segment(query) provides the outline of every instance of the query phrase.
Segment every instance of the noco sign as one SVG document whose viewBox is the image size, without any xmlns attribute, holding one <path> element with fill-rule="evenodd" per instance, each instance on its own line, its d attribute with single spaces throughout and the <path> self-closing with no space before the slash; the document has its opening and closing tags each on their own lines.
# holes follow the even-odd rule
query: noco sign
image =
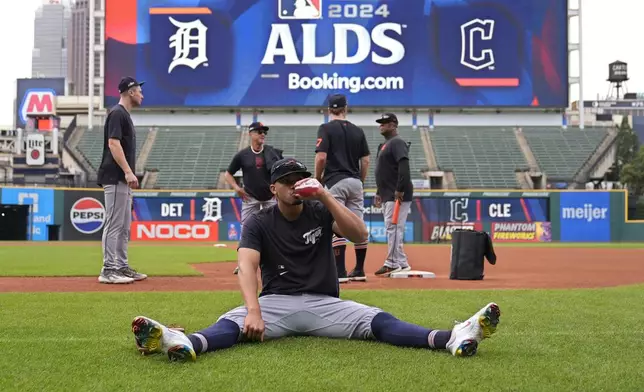
<svg viewBox="0 0 644 392">
<path fill-rule="evenodd" d="M 137 241 L 217 241 L 219 237 L 217 223 L 205 222 L 133 222 L 131 229 L 131 240 Z"/>
</svg>

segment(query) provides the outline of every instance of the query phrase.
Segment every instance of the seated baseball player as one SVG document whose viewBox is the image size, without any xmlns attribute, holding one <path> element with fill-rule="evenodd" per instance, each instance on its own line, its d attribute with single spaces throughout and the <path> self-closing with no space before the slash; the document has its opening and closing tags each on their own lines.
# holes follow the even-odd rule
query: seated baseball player
<svg viewBox="0 0 644 392">
<path fill-rule="evenodd" d="M 329 338 L 375 340 L 397 346 L 447 350 L 457 357 L 475 355 L 480 341 L 495 332 L 499 322 L 500 310 L 496 303 L 489 303 L 467 320 L 457 324 L 450 330 L 430 329 L 405 322 L 378 308 L 339 298 L 339 285 L 332 244 L 333 232 L 355 243 L 365 242 L 368 234 L 365 223 L 333 197 L 311 174 L 304 165 L 296 160 L 287 158 L 276 162 L 271 169 L 271 190 L 276 196 L 277 204 L 262 210 L 248 219 L 248 223 L 244 226 L 238 249 L 239 280 L 244 304 L 225 313 L 212 325 L 200 331 L 187 335 L 176 329 L 169 328 L 150 318 L 139 316 L 133 320 L 132 327 L 137 347 L 142 354 L 166 353 L 170 360 L 195 360 L 198 354 L 221 350 L 245 341 L 263 341 L 291 336 L 316 336 Z M 261 269 L 262 289 L 258 297 L 257 267 Z"/>
</svg>

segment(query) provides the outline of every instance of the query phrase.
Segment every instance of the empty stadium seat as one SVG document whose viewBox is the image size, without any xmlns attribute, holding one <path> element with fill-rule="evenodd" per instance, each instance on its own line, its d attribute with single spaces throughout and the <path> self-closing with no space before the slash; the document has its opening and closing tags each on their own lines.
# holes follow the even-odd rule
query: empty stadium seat
<svg viewBox="0 0 644 392">
<path fill-rule="evenodd" d="M 515 169 L 525 169 L 528 165 L 517 141 L 513 128 L 487 127 L 442 127 L 429 132 L 435 156 L 439 167 L 443 170 L 453 170 L 457 187 L 463 189 L 497 188 L 512 189 L 520 188 L 515 175 Z"/>
<path fill-rule="evenodd" d="M 571 181 L 586 161 L 595 151 L 607 134 L 607 130 L 603 128 L 586 128 L 582 130 L 578 128 L 561 129 L 560 127 L 523 127 L 523 133 L 541 170 L 549 179 L 567 181 Z"/>
<path fill-rule="evenodd" d="M 231 159 L 237 151 L 241 133 L 235 126 L 229 127 L 184 127 L 158 128 L 155 142 L 150 152 L 146 165 L 146 169 L 157 169 L 159 173 L 155 186 L 156 188 L 177 189 L 212 189 L 216 188 L 220 172 L 227 169 Z"/>
<path fill-rule="evenodd" d="M 95 173 L 98 169 L 100 165 L 103 151 L 104 135 L 102 127 L 96 127 L 93 131 L 85 130 L 82 137 L 79 141 L 76 147 L 78 151 L 88 162 L 91 166 L 91 170 Z M 148 135 L 149 130 L 146 128 L 136 128 L 136 144 L 137 158 Z"/>
</svg>

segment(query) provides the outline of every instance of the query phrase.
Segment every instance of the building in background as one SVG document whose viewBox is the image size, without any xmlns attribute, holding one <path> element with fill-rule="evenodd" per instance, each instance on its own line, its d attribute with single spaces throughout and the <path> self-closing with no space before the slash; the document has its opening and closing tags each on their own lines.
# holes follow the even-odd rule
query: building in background
<svg viewBox="0 0 644 392">
<path fill-rule="evenodd" d="M 67 77 L 70 95 L 83 96 L 89 96 L 89 40 L 90 36 L 89 31 L 89 0 L 76 0 L 71 7 L 71 17 L 68 32 L 68 70 Z M 94 69 L 95 75 L 100 75 L 100 60 L 97 55 L 94 62 Z M 100 43 L 101 31 L 101 23 L 95 23 L 95 35 Z M 97 84 L 94 89 L 96 95 L 100 95 L 100 88 Z"/>
<path fill-rule="evenodd" d="M 32 77 L 37 78 L 45 78 L 67 77 L 67 30 L 71 14 L 68 1 L 62 0 L 43 0 L 43 4 L 38 8 L 35 14 L 34 27 L 34 47 L 32 53 Z"/>
</svg>

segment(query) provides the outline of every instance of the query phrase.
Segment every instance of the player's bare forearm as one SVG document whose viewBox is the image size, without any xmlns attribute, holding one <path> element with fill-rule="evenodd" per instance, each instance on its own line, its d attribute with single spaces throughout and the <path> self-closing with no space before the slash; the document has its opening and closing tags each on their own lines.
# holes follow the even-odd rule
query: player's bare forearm
<svg viewBox="0 0 644 392">
<path fill-rule="evenodd" d="M 115 161 L 123 171 L 125 173 L 131 173 L 132 171 L 128 163 L 121 145 L 119 140 L 115 139 L 109 139 L 108 146 L 113 157 Z"/>
<path fill-rule="evenodd" d="M 321 182 L 324 171 L 326 164 L 326 162 L 327 154 L 323 152 L 318 152 L 317 154 L 316 152 L 315 163 L 315 178 L 319 181 Z"/>
<path fill-rule="evenodd" d="M 232 189 L 236 190 L 241 187 L 237 184 L 234 178 L 230 173 L 226 171 L 224 175 L 225 180 L 232 188 Z"/>
<path fill-rule="evenodd" d="M 368 170 L 370 162 L 369 156 L 366 156 L 361 158 L 361 181 L 364 183 L 366 179 L 367 173 L 368 175 Z"/>
<path fill-rule="evenodd" d="M 257 295 L 258 287 L 257 269 L 259 265 L 260 255 L 255 249 L 240 248 L 238 252 L 238 262 L 239 268 L 238 277 L 244 302 L 248 312 L 260 311 L 260 308 Z"/>
<path fill-rule="evenodd" d="M 353 213 L 346 207 L 337 201 L 328 191 L 324 191 L 324 193 L 319 200 L 325 205 L 332 215 L 335 221 L 334 226 L 337 226 L 337 234 L 349 240 L 354 243 L 361 243 L 367 241 L 368 237 L 368 232 L 365 223 L 358 216 Z"/>
</svg>

